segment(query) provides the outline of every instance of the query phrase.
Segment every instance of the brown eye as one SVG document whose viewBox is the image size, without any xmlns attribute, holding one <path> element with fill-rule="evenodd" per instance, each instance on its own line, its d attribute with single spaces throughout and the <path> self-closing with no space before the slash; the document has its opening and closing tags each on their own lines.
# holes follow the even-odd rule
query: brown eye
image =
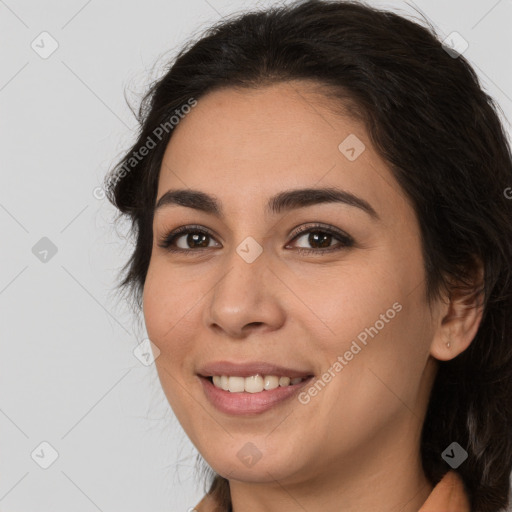
<svg viewBox="0 0 512 512">
<path fill-rule="evenodd" d="M 313 226 L 308 229 L 302 228 L 298 234 L 292 240 L 298 240 L 306 236 L 305 243 L 310 245 L 313 249 L 298 247 L 299 252 L 307 254 L 322 254 L 350 247 L 354 244 L 354 240 L 348 235 L 340 231 L 321 226 Z M 336 245 L 331 245 L 333 240 L 340 242 Z"/>
<path fill-rule="evenodd" d="M 209 238 L 213 238 L 209 232 L 197 227 L 190 226 L 180 228 L 168 234 L 160 241 L 159 246 L 173 252 L 189 252 L 195 248 L 200 248 L 204 249 L 209 247 Z M 176 241 L 182 238 L 184 247 L 176 246 Z"/>
</svg>

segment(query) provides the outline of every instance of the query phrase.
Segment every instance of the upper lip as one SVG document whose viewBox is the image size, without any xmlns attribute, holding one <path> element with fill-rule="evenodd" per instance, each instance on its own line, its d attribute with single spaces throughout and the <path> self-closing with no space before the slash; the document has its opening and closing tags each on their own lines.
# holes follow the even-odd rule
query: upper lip
<svg viewBox="0 0 512 512">
<path fill-rule="evenodd" d="M 271 363 L 261 361 L 245 362 L 218 361 L 205 364 L 198 370 L 198 374 L 204 377 L 219 376 L 225 375 L 228 376 L 234 376 L 247 377 L 258 374 L 263 375 L 286 376 L 291 378 L 306 377 L 313 375 L 310 371 L 286 367 Z"/>
</svg>

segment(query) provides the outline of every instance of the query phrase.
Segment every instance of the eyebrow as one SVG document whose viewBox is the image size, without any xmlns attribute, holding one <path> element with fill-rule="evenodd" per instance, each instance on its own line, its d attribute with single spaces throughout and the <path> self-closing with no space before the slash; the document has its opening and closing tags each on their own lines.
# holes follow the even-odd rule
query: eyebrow
<svg viewBox="0 0 512 512">
<path fill-rule="evenodd" d="M 325 188 L 316 188 L 294 189 L 283 191 L 273 196 L 268 200 L 266 208 L 267 213 L 274 214 L 323 203 L 341 203 L 361 209 L 371 216 L 375 220 L 380 220 L 379 216 L 372 206 L 365 200 L 347 191 L 331 187 Z M 195 209 L 224 219 L 224 215 L 220 201 L 216 197 L 198 190 L 188 189 L 175 189 L 168 191 L 161 196 L 154 208 L 154 212 L 166 206 L 177 205 Z"/>
</svg>

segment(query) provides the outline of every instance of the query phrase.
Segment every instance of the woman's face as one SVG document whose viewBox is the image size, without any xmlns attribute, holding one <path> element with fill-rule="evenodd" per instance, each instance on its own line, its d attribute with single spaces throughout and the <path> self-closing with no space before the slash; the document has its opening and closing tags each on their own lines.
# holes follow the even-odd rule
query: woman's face
<svg viewBox="0 0 512 512">
<path fill-rule="evenodd" d="M 161 352 L 155 363 L 163 389 L 180 423 L 198 450 L 217 473 L 237 481 L 295 483 L 326 480 L 326 475 L 360 475 L 372 468 L 372 476 L 418 462 L 421 426 L 435 369 L 430 353 L 438 312 L 427 308 L 419 226 L 411 206 L 383 160 L 376 153 L 362 124 L 331 112 L 304 83 L 296 82 L 252 90 L 226 89 L 207 94 L 177 126 L 165 153 L 158 184 L 157 202 L 170 191 L 183 190 L 189 194 L 173 201 L 169 196 L 154 214 L 152 255 L 145 284 L 143 306 L 148 336 Z M 327 201 L 325 195 L 283 196 L 299 189 L 336 189 L 346 201 Z M 172 230 L 190 225 L 191 234 L 179 234 L 168 250 L 158 245 Z M 309 377 L 287 389 L 285 378 L 277 389 L 260 389 L 279 385 L 278 377 Z M 210 202 L 195 198 L 195 192 L 214 197 L 220 212 L 214 213 Z M 214 375 L 232 377 L 215 380 L 231 390 L 219 389 L 206 378 Z M 259 373 L 263 378 L 243 379 Z"/>
</svg>

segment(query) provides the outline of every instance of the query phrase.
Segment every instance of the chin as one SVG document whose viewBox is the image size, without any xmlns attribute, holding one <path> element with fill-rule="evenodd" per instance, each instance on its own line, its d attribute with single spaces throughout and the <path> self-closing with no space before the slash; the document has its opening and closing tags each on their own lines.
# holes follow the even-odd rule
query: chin
<svg viewBox="0 0 512 512">
<path fill-rule="evenodd" d="M 290 469 L 289 464 L 277 465 L 273 463 L 268 464 L 258 463 L 251 467 L 243 467 L 243 465 L 237 464 L 234 468 L 232 463 L 226 461 L 213 468 L 216 473 L 229 480 L 234 480 L 253 483 L 269 483 L 287 479 L 290 475 Z"/>
<path fill-rule="evenodd" d="M 234 480 L 257 483 L 266 483 L 289 478 L 293 474 L 301 470 L 298 466 L 299 461 L 286 452 L 278 450 L 277 447 L 267 447 L 267 450 L 259 450 L 249 441 L 245 441 L 241 443 L 237 442 L 235 447 L 220 450 L 220 453 L 213 453 L 210 451 L 204 458 L 216 473 L 227 479 Z M 293 466 L 289 463 L 293 460 Z M 237 447 L 240 443 L 241 448 Z"/>
</svg>

